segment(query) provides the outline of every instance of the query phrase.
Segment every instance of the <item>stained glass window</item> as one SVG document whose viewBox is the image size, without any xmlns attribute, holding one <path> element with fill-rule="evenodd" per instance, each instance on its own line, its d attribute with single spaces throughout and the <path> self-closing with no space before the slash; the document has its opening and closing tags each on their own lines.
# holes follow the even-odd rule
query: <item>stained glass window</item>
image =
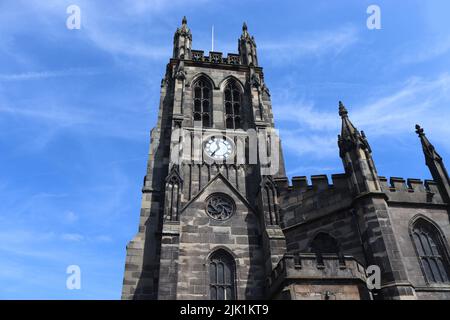
<svg viewBox="0 0 450 320">
<path fill-rule="evenodd" d="M 231 81 L 226 87 L 224 93 L 225 103 L 226 125 L 227 129 L 241 129 L 241 92 L 235 82 Z"/>
<path fill-rule="evenodd" d="M 424 273 L 426 278 L 429 283 L 449 283 L 449 270 L 448 261 L 445 255 L 445 248 L 438 230 L 430 223 L 420 218 L 414 225 L 412 232 L 412 236 L 419 258 Z"/>
<path fill-rule="evenodd" d="M 195 83 L 193 87 L 194 93 L 194 106 L 193 115 L 194 121 L 198 121 L 202 123 L 202 126 L 207 128 L 211 127 L 212 120 L 211 117 L 211 107 L 212 109 L 211 100 L 211 87 L 209 84 L 209 82 L 204 79 L 200 79 Z"/>
<path fill-rule="evenodd" d="M 233 257 L 229 253 L 224 250 L 220 249 L 212 254 L 210 258 L 210 265 L 209 269 L 210 277 L 210 300 L 235 300 L 235 265 Z"/>
</svg>

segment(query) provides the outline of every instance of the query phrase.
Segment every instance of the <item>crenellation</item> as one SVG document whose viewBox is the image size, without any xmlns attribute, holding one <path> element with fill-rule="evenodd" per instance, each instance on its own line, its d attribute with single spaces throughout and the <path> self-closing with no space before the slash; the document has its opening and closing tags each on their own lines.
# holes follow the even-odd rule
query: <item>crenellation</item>
<svg viewBox="0 0 450 320">
<path fill-rule="evenodd" d="M 287 177 L 281 177 L 279 178 L 274 178 L 274 182 L 280 192 L 282 193 L 286 192 L 289 188 L 289 181 Z"/>
<path fill-rule="evenodd" d="M 348 189 L 349 187 L 348 182 L 348 178 L 346 174 L 342 173 L 343 174 L 335 174 L 331 175 L 332 181 L 332 185 L 333 185 L 335 189 L 342 190 Z"/>
<path fill-rule="evenodd" d="M 389 183 L 387 177 L 380 176 L 379 179 L 381 186 L 383 192 L 392 193 L 434 193 L 439 194 L 439 190 L 435 181 L 431 180 L 423 180 L 415 178 L 409 178 L 405 179 L 400 177 L 393 177 L 389 178 Z"/>
<path fill-rule="evenodd" d="M 309 186 L 308 183 L 307 178 L 306 176 L 303 176 L 299 177 L 293 177 L 292 180 L 292 190 L 296 191 L 300 191 L 303 192 L 307 190 Z"/>
<path fill-rule="evenodd" d="M 334 174 L 331 176 L 332 180 L 332 184 L 329 183 L 328 175 L 322 174 L 324 175 L 315 175 L 311 176 L 311 184 L 308 183 L 308 178 L 304 176 L 293 177 L 291 181 L 291 185 L 289 185 L 289 180 L 286 178 L 278 178 L 274 179 L 274 180 L 279 188 L 282 196 L 286 196 L 293 192 L 294 194 L 309 192 L 321 192 L 329 190 L 334 190 L 347 192 L 349 189 L 348 178 L 346 174 Z"/>
<path fill-rule="evenodd" d="M 201 62 L 208 62 L 218 64 L 223 64 L 240 65 L 241 63 L 240 55 L 238 54 L 233 53 L 229 53 L 228 52 L 227 57 L 223 57 L 223 53 L 222 52 L 218 52 L 210 51 L 208 56 L 205 55 L 203 50 L 192 50 L 192 61 Z"/>
<path fill-rule="evenodd" d="M 294 290 L 290 289 L 290 294 L 296 296 L 299 292 L 307 299 L 315 298 L 323 299 L 324 289 L 331 285 L 339 283 L 342 289 L 335 292 L 330 292 L 330 294 L 339 295 L 338 299 L 369 299 L 367 288 L 365 287 L 366 277 L 365 269 L 353 256 L 345 256 L 340 258 L 336 255 L 324 255 L 319 258 L 318 255 L 311 253 L 286 254 L 273 270 L 266 282 L 269 288 L 269 297 L 272 298 L 279 292 L 284 291 L 279 288 L 283 288 L 287 289 L 291 283 L 295 283 Z M 320 284 L 313 282 L 318 279 L 322 280 Z M 356 292 L 353 296 L 348 293 Z"/>
<path fill-rule="evenodd" d="M 388 181 L 388 179 L 387 178 L 383 176 L 379 176 L 380 185 L 382 190 L 382 191 L 386 192 L 384 191 L 389 191 L 390 187 Z"/>
<path fill-rule="evenodd" d="M 392 188 L 396 191 L 406 191 L 407 189 L 407 187 L 405 179 L 398 177 L 391 177 L 390 180 L 390 184 Z"/>
<path fill-rule="evenodd" d="M 406 179 L 398 177 L 391 177 L 389 180 L 385 177 L 379 177 L 380 184 L 383 192 L 385 192 L 388 197 L 389 203 L 398 205 L 400 203 L 418 204 L 420 203 L 429 205 L 430 204 L 436 204 L 440 205 L 444 203 L 437 184 L 434 180 L 428 180 L 422 181 L 421 179 L 411 178 Z"/>
<path fill-rule="evenodd" d="M 407 180 L 407 184 L 410 192 L 427 192 L 423 181 L 419 179 L 408 178 Z"/>
<path fill-rule="evenodd" d="M 329 184 L 328 177 L 327 175 L 313 175 L 315 176 L 311 176 L 311 181 L 313 190 L 321 191 L 329 189 L 334 187 L 334 186 Z"/>
<path fill-rule="evenodd" d="M 425 186 L 426 191 L 435 194 L 440 194 L 439 190 L 438 185 L 435 181 L 431 180 L 425 180 L 424 184 Z"/>
</svg>

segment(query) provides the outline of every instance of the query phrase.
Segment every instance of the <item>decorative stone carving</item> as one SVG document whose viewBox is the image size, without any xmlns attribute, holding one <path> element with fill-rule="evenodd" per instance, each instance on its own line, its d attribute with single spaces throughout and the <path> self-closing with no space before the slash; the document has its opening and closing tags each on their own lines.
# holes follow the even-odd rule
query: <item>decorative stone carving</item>
<svg viewBox="0 0 450 320">
<path fill-rule="evenodd" d="M 235 210 L 235 205 L 233 200 L 228 196 L 224 194 L 218 193 L 219 194 L 214 194 L 209 197 L 206 201 L 206 211 L 208 215 L 214 219 L 219 220 L 226 220 L 234 214 Z"/>
<path fill-rule="evenodd" d="M 178 80 L 184 80 L 186 77 L 186 73 L 184 69 L 184 63 L 181 59 L 178 65 L 176 70 L 175 77 Z"/>
</svg>

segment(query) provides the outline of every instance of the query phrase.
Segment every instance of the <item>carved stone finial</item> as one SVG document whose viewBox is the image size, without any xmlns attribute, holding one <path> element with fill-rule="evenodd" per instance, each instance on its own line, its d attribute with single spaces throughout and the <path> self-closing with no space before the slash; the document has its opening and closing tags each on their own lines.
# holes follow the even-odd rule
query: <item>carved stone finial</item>
<svg viewBox="0 0 450 320">
<path fill-rule="evenodd" d="M 346 108 L 342 102 L 340 100 L 339 103 L 339 115 L 342 117 L 346 117 L 348 114 L 348 112 Z"/>
<path fill-rule="evenodd" d="M 420 137 L 425 136 L 424 129 L 419 126 L 421 125 L 416 124 L 415 129 L 416 127 L 416 132 L 419 136 Z"/>
<path fill-rule="evenodd" d="M 244 21 L 242 29 L 244 32 L 247 31 L 248 28 L 247 27 L 246 21 L 245 23 Z"/>
<path fill-rule="evenodd" d="M 182 25 L 186 25 L 187 23 L 187 19 L 185 15 L 182 20 Z"/>
<path fill-rule="evenodd" d="M 431 159 L 433 160 L 431 161 L 442 161 L 442 157 L 438 154 L 434 147 L 425 135 L 424 130 L 420 125 L 416 125 L 416 132 L 418 135 L 420 139 L 423 149 L 426 158 Z"/>
</svg>

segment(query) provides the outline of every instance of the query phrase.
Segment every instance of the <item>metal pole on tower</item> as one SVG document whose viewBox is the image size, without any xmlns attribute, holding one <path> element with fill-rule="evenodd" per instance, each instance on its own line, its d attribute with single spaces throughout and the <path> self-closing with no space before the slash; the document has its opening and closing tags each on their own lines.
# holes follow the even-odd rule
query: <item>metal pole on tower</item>
<svg viewBox="0 0 450 320">
<path fill-rule="evenodd" d="M 212 25 L 212 47 L 211 51 L 214 51 L 214 25 Z"/>
</svg>

